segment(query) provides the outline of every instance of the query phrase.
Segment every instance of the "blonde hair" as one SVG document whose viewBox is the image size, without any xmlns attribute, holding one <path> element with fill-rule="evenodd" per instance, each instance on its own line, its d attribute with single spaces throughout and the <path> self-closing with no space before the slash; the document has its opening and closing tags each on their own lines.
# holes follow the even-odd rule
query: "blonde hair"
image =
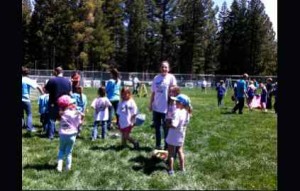
<svg viewBox="0 0 300 191">
<path fill-rule="evenodd" d="M 129 87 L 125 86 L 121 89 L 121 95 L 124 94 L 128 94 L 131 99 L 132 95 L 132 94 Z"/>
</svg>

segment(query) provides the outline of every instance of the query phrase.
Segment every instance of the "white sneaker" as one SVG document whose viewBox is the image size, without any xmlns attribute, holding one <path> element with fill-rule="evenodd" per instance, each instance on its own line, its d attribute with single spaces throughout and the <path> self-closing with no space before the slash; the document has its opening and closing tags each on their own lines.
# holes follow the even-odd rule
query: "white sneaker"
<svg viewBox="0 0 300 191">
<path fill-rule="evenodd" d="M 66 171 L 70 171 L 71 169 L 71 165 L 67 165 L 66 167 Z"/>
<path fill-rule="evenodd" d="M 58 160 L 57 169 L 58 172 L 62 172 L 63 160 Z"/>
</svg>

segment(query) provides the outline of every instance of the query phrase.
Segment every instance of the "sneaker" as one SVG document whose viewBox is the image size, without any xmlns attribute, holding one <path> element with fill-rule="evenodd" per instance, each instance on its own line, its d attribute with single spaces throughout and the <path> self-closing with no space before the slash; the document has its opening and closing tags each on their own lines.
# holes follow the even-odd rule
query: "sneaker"
<svg viewBox="0 0 300 191">
<path fill-rule="evenodd" d="M 168 173 L 171 177 L 172 176 L 174 175 L 174 170 L 169 170 Z"/>
<path fill-rule="evenodd" d="M 67 170 L 65 171 L 70 171 L 71 169 L 71 165 L 67 165 L 65 169 Z"/>
<path fill-rule="evenodd" d="M 56 168 L 58 172 L 62 172 L 63 161 L 61 160 L 59 160 L 57 166 L 57 168 Z"/>
<path fill-rule="evenodd" d="M 34 132 L 38 131 L 34 128 L 30 129 L 32 130 L 28 130 L 28 132 Z"/>
<path fill-rule="evenodd" d="M 62 167 L 57 166 L 57 170 L 58 172 L 62 172 Z"/>
<path fill-rule="evenodd" d="M 140 146 L 139 147 L 139 142 L 137 140 L 134 144 L 134 149 L 139 150 Z"/>
</svg>

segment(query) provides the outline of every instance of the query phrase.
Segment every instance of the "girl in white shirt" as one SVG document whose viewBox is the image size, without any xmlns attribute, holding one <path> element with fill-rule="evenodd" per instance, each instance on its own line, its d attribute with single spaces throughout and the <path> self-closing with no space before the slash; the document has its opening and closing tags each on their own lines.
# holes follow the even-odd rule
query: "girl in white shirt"
<svg viewBox="0 0 300 191">
<path fill-rule="evenodd" d="M 171 98 L 176 101 L 176 110 L 174 111 L 174 115 L 172 119 L 171 125 L 169 129 L 166 141 L 168 145 L 168 149 L 169 171 L 168 170 L 169 175 L 173 175 L 174 173 L 173 167 L 174 163 L 174 159 L 177 152 L 177 150 L 179 155 L 180 169 L 181 171 L 185 171 L 185 163 L 183 149 L 186 131 L 186 128 L 189 122 L 191 114 L 191 102 L 188 96 L 187 96 L 183 94 L 179 94 L 178 96 L 174 97 Z"/>
<path fill-rule="evenodd" d="M 133 144 L 134 148 L 135 149 L 139 149 L 139 142 L 134 139 L 130 136 L 131 131 L 134 126 L 135 120 L 138 110 L 135 102 L 132 97 L 131 90 L 127 87 L 123 87 L 121 91 L 121 95 L 122 101 L 118 103 L 117 113 L 119 117 L 118 124 L 118 126 L 122 136 L 121 135 L 122 142 L 122 146 L 126 146 L 126 144 L 127 140 Z"/>
</svg>

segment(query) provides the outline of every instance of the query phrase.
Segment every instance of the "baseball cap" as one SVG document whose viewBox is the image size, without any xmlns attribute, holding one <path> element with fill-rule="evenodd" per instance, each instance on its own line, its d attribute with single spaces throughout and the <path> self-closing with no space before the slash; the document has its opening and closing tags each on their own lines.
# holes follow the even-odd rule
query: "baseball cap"
<svg viewBox="0 0 300 191">
<path fill-rule="evenodd" d="M 191 104 L 191 102 L 188 96 L 184 94 L 180 94 L 175 97 L 171 97 L 171 99 L 177 101 L 185 106 L 190 106 Z"/>
</svg>

